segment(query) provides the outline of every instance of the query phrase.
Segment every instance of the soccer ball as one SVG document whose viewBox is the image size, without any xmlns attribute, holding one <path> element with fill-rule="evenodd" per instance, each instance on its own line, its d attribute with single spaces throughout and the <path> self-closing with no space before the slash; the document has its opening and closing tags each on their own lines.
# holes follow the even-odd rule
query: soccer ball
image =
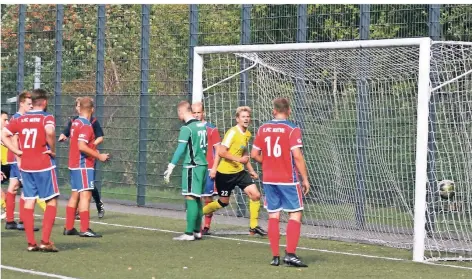
<svg viewBox="0 0 472 279">
<path fill-rule="evenodd" d="M 438 183 L 438 187 L 439 193 L 442 199 L 448 200 L 452 199 L 455 195 L 455 188 L 454 181 L 450 180 L 443 180 Z"/>
</svg>

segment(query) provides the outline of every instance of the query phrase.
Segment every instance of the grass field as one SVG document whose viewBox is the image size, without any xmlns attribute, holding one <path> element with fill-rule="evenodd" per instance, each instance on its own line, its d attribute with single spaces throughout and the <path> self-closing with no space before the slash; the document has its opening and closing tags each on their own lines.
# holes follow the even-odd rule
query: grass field
<svg viewBox="0 0 472 279">
<path fill-rule="evenodd" d="M 61 252 L 48 254 L 26 252 L 24 232 L 15 231 L 4 231 L 2 222 L 2 266 L 11 267 L 64 276 L 55 278 L 173 278 L 256 278 L 260 279 L 285 278 L 446 278 L 472 278 L 472 265 L 464 263 L 460 264 L 471 269 L 462 269 L 445 266 L 414 263 L 410 261 L 412 252 L 378 246 L 301 238 L 298 253 L 310 267 L 304 269 L 290 268 L 285 266 L 273 267 L 268 264 L 271 258 L 267 239 L 242 235 L 207 237 L 200 241 L 190 242 L 176 242 L 171 239 L 184 228 L 184 220 L 150 216 L 118 213 L 108 211 L 103 221 L 98 221 L 92 214 L 92 228 L 105 236 L 100 239 L 87 239 L 74 236 L 62 236 L 63 218 L 57 219 L 52 238 Z M 39 278 L 43 276 L 4 269 L 1 278 Z M 228 225 L 215 224 L 215 229 L 228 228 Z M 62 207 L 59 216 L 64 217 L 64 211 Z M 38 241 L 41 234 L 36 233 Z M 41 220 L 37 220 L 38 227 Z M 359 254 L 372 256 L 367 257 Z"/>
</svg>

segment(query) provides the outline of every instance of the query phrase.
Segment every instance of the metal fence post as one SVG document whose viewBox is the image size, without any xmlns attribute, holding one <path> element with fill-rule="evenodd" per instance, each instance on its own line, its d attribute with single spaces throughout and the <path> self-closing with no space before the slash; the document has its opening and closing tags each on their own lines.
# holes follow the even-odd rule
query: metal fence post
<svg viewBox="0 0 472 279">
<path fill-rule="evenodd" d="M 138 206 L 145 206 L 146 180 L 147 171 L 146 173 L 147 159 L 147 133 L 149 112 L 148 114 L 149 106 L 148 86 L 149 72 L 149 56 L 150 34 L 150 5 L 148 4 L 142 6 L 141 38 L 140 70 L 141 68 L 140 79 L 140 86 L 141 90 L 140 94 L 139 123 L 139 148 L 138 171 L 137 200 Z"/>
<path fill-rule="evenodd" d="M 437 185 L 437 179 L 435 173 L 436 168 L 435 153 L 436 149 L 435 140 L 435 136 L 436 110 L 435 105 L 438 101 L 439 92 L 434 92 L 431 96 L 429 104 L 429 121 L 428 144 L 427 162 L 428 188 L 426 199 L 427 204 L 426 221 L 426 230 L 427 234 L 431 234 L 434 230 L 435 226 L 435 207 L 434 205 L 439 198 L 436 193 Z M 440 24 L 440 4 L 431 4 L 429 7 L 429 35 L 432 40 L 439 40 L 441 27 Z M 439 81 L 435 80 L 435 76 L 431 75 L 431 82 L 433 87 L 439 83 Z"/>
<path fill-rule="evenodd" d="M 305 93 L 305 82 L 303 78 L 306 65 L 306 52 L 301 51 L 297 56 L 297 61 L 298 77 L 295 81 L 295 98 L 294 103 L 297 109 L 295 116 L 296 123 L 303 131 L 305 126 L 305 119 L 304 117 L 307 105 Z M 297 8 L 297 24 L 296 43 L 303 43 L 307 42 L 307 4 L 299 4 Z"/>
<path fill-rule="evenodd" d="M 241 8 L 241 25 L 240 44 L 244 45 L 246 44 L 250 44 L 251 40 L 251 12 L 252 4 L 243 4 Z M 247 71 L 240 74 L 240 83 L 239 94 L 238 98 L 240 107 L 248 104 L 248 98 L 249 76 Z M 245 217 L 247 213 L 247 205 L 245 195 L 238 186 L 235 190 L 235 196 L 238 207 L 236 213 L 238 217 Z M 240 63 L 240 67 L 241 71 L 248 67 L 248 62 L 245 58 L 241 58 Z"/>
<path fill-rule="evenodd" d="M 187 84 L 188 99 L 190 100 L 192 99 L 193 77 L 193 61 L 194 57 L 193 52 L 194 52 L 194 48 L 198 43 L 198 23 L 199 18 L 198 13 L 198 4 L 191 4 L 189 7 L 190 28 L 189 37 L 189 42 L 188 65 L 188 86 Z"/>
<path fill-rule="evenodd" d="M 19 12 L 18 35 L 18 49 L 17 53 L 18 57 L 17 74 L 17 83 L 16 90 L 18 95 L 23 91 L 24 87 L 24 74 L 25 52 L 25 32 L 26 10 L 26 5 L 22 4 L 19 8 Z M 19 103 L 17 100 L 16 104 L 18 107 Z"/>
<path fill-rule="evenodd" d="M 97 49 L 96 56 L 97 54 L 96 66 L 95 107 L 95 115 L 100 124 L 103 125 L 104 99 L 104 86 L 105 64 L 105 48 L 106 16 L 105 5 L 99 5 L 97 15 Z M 96 165 L 95 180 L 95 186 L 100 193 L 101 191 L 103 174 L 102 169 L 102 165 L 99 161 Z"/>
<path fill-rule="evenodd" d="M 356 224 L 358 228 L 364 228 L 365 224 L 365 187 L 367 155 L 367 149 L 368 141 L 367 137 L 369 121 L 368 117 L 369 95 L 368 85 L 366 79 L 366 53 L 362 50 L 361 52 L 359 72 L 359 79 L 357 82 L 357 100 L 356 109 L 357 113 L 356 144 L 356 205 L 355 214 Z M 370 4 L 360 4 L 360 39 L 365 40 L 369 39 L 370 15 Z"/>
<path fill-rule="evenodd" d="M 54 115 L 57 120 L 61 116 L 61 105 L 62 83 L 62 55 L 63 35 L 63 31 L 64 9 L 64 5 L 57 5 L 56 13 L 55 32 L 55 73 L 54 96 Z M 60 150 L 58 147 L 56 150 L 56 159 L 58 162 Z M 56 163 L 60 164 L 59 162 Z"/>
</svg>

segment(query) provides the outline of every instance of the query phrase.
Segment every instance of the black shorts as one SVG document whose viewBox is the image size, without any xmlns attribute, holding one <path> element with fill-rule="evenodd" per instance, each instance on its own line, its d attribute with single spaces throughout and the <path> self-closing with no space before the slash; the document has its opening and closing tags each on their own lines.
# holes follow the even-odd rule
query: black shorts
<svg viewBox="0 0 472 279">
<path fill-rule="evenodd" d="M 247 186 L 254 184 L 254 180 L 251 177 L 247 171 L 243 170 L 243 171 L 237 173 L 231 174 L 225 174 L 218 172 L 216 173 L 215 180 L 216 187 L 219 197 L 229 197 L 233 189 L 237 186 L 243 191 Z"/>
<path fill-rule="evenodd" d="M 0 183 L 2 184 L 7 184 L 9 183 L 10 171 L 10 166 L 9 164 L 7 165 L 1 165 L 1 171 L 5 174 L 6 178 Z"/>
</svg>

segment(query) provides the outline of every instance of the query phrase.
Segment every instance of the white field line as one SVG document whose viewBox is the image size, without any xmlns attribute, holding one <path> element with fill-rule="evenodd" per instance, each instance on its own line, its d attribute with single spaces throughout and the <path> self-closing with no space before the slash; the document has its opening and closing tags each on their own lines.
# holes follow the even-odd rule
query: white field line
<svg viewBox="0 0 472 279">
<path fill-rule="evenodd" d="M 379 259 L 393 261 L 397 261 L 412 262 L 409 260 L 398 258 L 385 257 L 379 256 L 354 253 L 335 251 L 328 250 L 324 249 L 320 249 L 304 247 L 297 247 L 297 249 L 302 250 L 312 251 L 326 253 L 360 257 L 369 258 Z M 125 225 L 119 224 L 100 222 L 94 221 L 90 221 L 90 223 L 101 225 L 111 226 L 118 227 L 134 229 L 161 232 L 168 233 L 181 234 L 182 232 L 175 231 L 156 228 L 152 228 L 146 227 Z M 218 236 L 212 235 L 207 236 L 208 237 L 219 239 L 236 241 L 250 243 L 269 245 L 268 242 L 227 237 Z M 425 264 L 437 266 L 448 267 L 462 269 L 472 270 L 472 267 L 456 266 L 455 265 L 441 264 L 429 262 L 422 262 Z M 55 218 L 65 220 L 65 218 L 61 217 L 57 217 Z M 286 245 L 281 244 L 280 247 L 285 247 Z M 43 215 L 34 215 L 40 217 Z"/>
<path fill-rule="evenodd" d="M 76 279 L 78 278 L 64 276 L 50 273 L 37 271 L 19 268 L 10 266 L 0 265 L 0 269 L 4 269 L 18 272 L 25 273 L 53 278 L 68 279 Z"/>
</svg>

